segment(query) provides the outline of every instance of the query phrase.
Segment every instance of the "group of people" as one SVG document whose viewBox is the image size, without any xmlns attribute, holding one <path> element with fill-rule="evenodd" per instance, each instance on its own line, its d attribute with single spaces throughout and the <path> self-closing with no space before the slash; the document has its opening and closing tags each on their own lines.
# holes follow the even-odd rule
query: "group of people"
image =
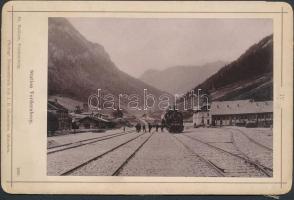
<svg viewBox="0 0 294 200">
<path fill-rule="evenodd" d="M 162 124 L 157 124 L 153 125 L 150 123 L 148 123 L 147 126 L 149 132 L 151 132 L 152 128 L 156 128 L 155 129 L 157 133 L 160 128 L 162 133 L 164 130 L 164 125 Z M 146 132 L 147 130 L 146 131 L 146 127 L 145 123 L 142 124 L 138 122 L 135 127 L 137 132 L 139 133 L 142 129 L 142 132 Z"/>
</svg>

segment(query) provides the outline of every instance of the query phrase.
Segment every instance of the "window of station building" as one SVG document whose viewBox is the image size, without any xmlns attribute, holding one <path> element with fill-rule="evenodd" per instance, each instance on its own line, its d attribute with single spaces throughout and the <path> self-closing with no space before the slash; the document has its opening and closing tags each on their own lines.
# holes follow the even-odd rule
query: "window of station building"
<svg viewBox="0 0 294 200">
<path fill-rule="evenodd" d="M 261 118 L 266 118 L 266 115 L 265 114 L 261 114 Z"/>
</svg>

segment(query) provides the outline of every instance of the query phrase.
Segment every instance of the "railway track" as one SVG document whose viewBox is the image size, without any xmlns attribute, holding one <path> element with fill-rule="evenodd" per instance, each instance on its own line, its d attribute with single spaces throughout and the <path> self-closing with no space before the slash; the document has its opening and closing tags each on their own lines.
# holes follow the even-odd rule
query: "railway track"
<svg viewBox="0 0 294 200">
<path fill-rule="evenodd" d="M 273 149 L 263 144 L 262 144 L 259 142 L 255 140 L 251 137 L 246 134 L 246 133 L 241 130 L 237 129 L 232 129 L 226 128 L 229 129 L 231 131 L 236 130 L 244 136 L 250 141 L 260 147 L 268 151 L 271 151 L 272 153 Z"/>
<path fill-rule="evenodd" d="M 197 138 L 183 134 L 176 137 L 183 142 L 187 146 L 202 158 L 205 162 L 210 164 L 217 172 L 223 176 L 230 177 L 239 176 L 251 177 L 249 176 L 258 177 L 272 177 L 272 169 L 266 167 L 256 162 L 251 160 L 247 157 L 227 151 L 203 141 Z"/>
<path fill-rule="evenodd" d="M 129 145 L 132 141 L 134 141 L 139 138 L 145 136 L 149 133 L 143 133 L 124 142 L 119 144 L 112 148 L 78 165 L 62 173 L 61 176 L 73 175 L 74 174 L 79 170 L 80 170 L 84 167 L 107 156 L 109 156 L 109 154 L 113 153 L 118 150 L 118 151 L 125 146 Z M 125 159 L 118 166 L 115 170 L 111 170 L 113 171 L 110 175 L 114 176 L 118 176 L 123 167 L 127 165 L 127 164 L 144 145 L 151 137 L 152 135 L 151 133 L 149 137 L 148 135 L 143 141 L 139 146 L 135 148 L 133 152 Z M 108 167 L 107 169 L 108 173 L 110 170 Z M 120 152 L 120 157 L 123 156 Z"/>
<path fill-rule="evenodd" d="M 231 137 L 232 143 L 233 145 L 240 155 L 242 157 L 246 158 L 246 159 L 251 161 L 253 162 L 257 165 L 262 168 L 270 174 L 274 173 L 273 172 L 273 169 L 261 164 L 257 161 L 252 161 L 253 159 L 248 156 L 247 154 L 240 150 L 241 149 L 237 146 L 234 136 L 234 132 L 231 132 Z"/>
<path fill-rule="evenodd" d="M 115 171 L 112 175 L 113 176 L 118 176 L 123 168 L 127 165 L 127 164 L 136 154 L 144 145 L 146 142 L 147 144 L 147 140 L 148 142 L 154 133 L 152 133 L 148 138 L 144 140 L 144 141 L 140 146 L 136 148 L 134 152 L 129 156 L 127 158 Z"/>
<path fill-rule="evenodd" d="M 176 140 L 184 146 L 189 152 L 198 157 L 205 163 L 206 163 L 208 167 L 209 167 L 213 170 L 220 176 L 225 177 L 225 175 L 223 171 L 211 162 L 203 157 L 197 153 L 185 143 L 181 140 L 178 138 L 174 136 L 173 136 Z"/>
<path fill-rule="evenodd" d="M 100 136 L 86 139 L 80 140 L 73 142 L 71 142 L 59 145 L 52 146 L 47 148 L 47 150 L 50 149 L 58 148 L 61 147 L 71 145 L 75 143 L 86 141 L 87 141 L 100 138 L 111 136 L 124 133 L 125 132 L 118 132 L 120 133 L 115 133 L 107 135 Z M 126 131 L 127 133 L 129 132 L 133 132 L 131 131 Z"/>
<path fill-rule="evenodd" d="M 47 150 L 47 155 L 71 149 L 79 147 L 86 145 L 95 143 L 101 141 L 110 139 L 121 136 L 135 132 L 133 131 L 128 131 L 126 132 L 118 133 L 92 138 L 81 140 L 74 142 L 61 145 L 56 146 Z"/>
</svg>

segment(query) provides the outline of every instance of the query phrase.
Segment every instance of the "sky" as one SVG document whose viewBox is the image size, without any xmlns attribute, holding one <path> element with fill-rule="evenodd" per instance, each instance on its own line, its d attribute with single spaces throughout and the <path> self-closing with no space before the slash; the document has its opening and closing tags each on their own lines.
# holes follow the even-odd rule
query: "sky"
<svg viewBox="0 0 294 200">
<path fill-rule="evenodd" d="M 119 18 L 68 18 L 75 28 L 87 39 L 92 42 L 98 43 L 103 46 L 113 61 L 119 69 L 135 77 L 139 77 L 145 71 L 149 69 L 163 70 L 169 67 L 191 65 L 196 66 L 200 66 L 206 63 L 218 61 L 230 62 L 235 60 L 251 46 L 266 36 L 273 33 L 272 19 L 171 19 L 165 19 L 147 18 L 143 19 Z"/>
</svg>

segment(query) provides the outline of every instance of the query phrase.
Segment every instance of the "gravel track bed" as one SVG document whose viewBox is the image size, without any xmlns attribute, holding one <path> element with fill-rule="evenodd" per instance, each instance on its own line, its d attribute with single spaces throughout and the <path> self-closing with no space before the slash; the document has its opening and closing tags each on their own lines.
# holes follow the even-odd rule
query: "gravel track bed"
<svg viewBox="0 0 294 200">
<path fill-rule="evenodd" d="M 235 145 L 231 142 L 232 143 L 209 143 L 212 145 L 224 150 L 232 153 L 238 155 L 240 155 L 240 152 L 236 149 Z"/>
<path fill-rule="evenodd" d="M 254 167 L 243 160 L 216 149 L 200 142 L 192 139 L 184 135 L 177 135 L 175 136 L 179 139 L 192 149 L 198 154 L 206 159 L 212 163 L 224 172 L 224 175 L 230 177 L 267 177 L 266 175 L 259 170 Z M 195 136 L 193 137 L 197 139 Z"/>
<path fill-rule="evenodd" d="M 163 133 L 159 132 L 154 134 L 151 138 L 144 146 L 128 163 L 121 171 L 119 175 L 122 176 L 187 176 L 195 176 L 200 177 L 215 176 L 219 176 L 208 164 L 204 162 L 197 156 L 189 151 L 178 141 L 174 137 L 174 136 L 168 133 Z"/>
<path fill-rule="evenodd" d="M 117 149 L 97 159 L 82 167 L 75 171 L 71 174 L 69 175 L 86 176 L 111 176 L 124 162 L 128 157 L 132 155 L 137 148 L 152 134 L 150 133 L 146 133 L 136 139 Z"/>
<path fill-rule="evenodd" d="M 240 131 L 248 137 L 260 144 L 272 150 L 273 148 L 273 133 L 272 129 L 268 128 L 252 128 L 236 127 L 231 128 L 236 130 L 236 129 Z"/>
<path fill-rule="evenodd" d="M 47 148 L 54 148 L 55 146 L 64 145 L 69 143 L 73 143 L 81 140 L 90 139 L 92 138 L 104 136 L 111 135 L 111 134 L 123 132 L 123 131 L 119 129 L 114 129 L 116 130 L 111 130 L 101 133 L 87 132 L 72 134 L 65 135 L 59 136 L 48 137 L 48 143 Z"/>
<path fill-rule="evenodd" d="M 135 133 L 132 133 L 106 140 L 74 148 L 64 151 L 57 152 L 53 154 L 48 154 L 47 157 L 47 174 L 50 175 L 59 175 L 93 158 L 101 154 L 102 154 L 110 149 L 139 135 L 139 134 Z"/>
<path fill-rule="evenodd" d="M 84 140 L 81 140 L 67 145 L 61 146 L 54 148 L 49 149 L 47 150 L 47 154 L 55 153 L 61 151 L 69 150 L 70 149 L 79 147 L 84 145 L 88 145 L 92 143 L 95 143 L 101 141 L 110 139 L 124 135 L 131 133 L 132 132 L 126 132 L 124 133 L 120 133 L 110 134 L 103 136 L 92 138 Z"/>
<path fill-rule="evenodd" d="M 155 132 L 152 136 L 126 164 L 119 172 L 118 176 L 165 176 L 216 177 L 221 175 L 211 166 L 214 165 L 224 171 L 224 175 L 230 177 L 268 177 L 263 173 L 245 161 L 209 146 L 200 142 L 187 137 L 188 136 L 198 139 L 204 142 L 229 152 L 247 158 L 268 168 L 272 169 L 273 165 L 272 138 L 272 130 L 268 128 L 223 127 L 219 128 L 193 128 L 192 126 L 185 129 L 182 134 L 172 134 L 165 132 Z M 140 136 L 132 141 L 92 161 L 68 175 L 85 176 L 110 176 L 121 166 L 148 137 L 151 133 L 139 133 L 131 132 L 132 129 L 127 129 L 124 136 L 122 129 L 116 129 L 101 133 L 97 133 L 89 132 L 50 137 L 48 139 L 48 147 L 53 146 L 65 144 L 75 143 L 70 145 L 48 149 L 48 152 L 67 147 L 75 147 L 62 151 L 53 153 L 47 155 L 47 175 L 60 175 L 69 170 L 99 156 L 115 147 L 136 137 Z M 84 143 L 96 142 L 77 147 L 73 146 L 83 143 L 77 143 L 82 140 L 88 140 Z M 96 138 L 100 140 L 100 137 L 106 140 L 97 141 L 88 139 Z M 208 160 L 212 165 L 204 161 L 203 158 Z M 273 172 L 268 171 L 270 175 Z"/>
<path fill-rule="evenodd" d="M 238 151 L 233 143 L 232 137 L 232 133 L 229 131 L 224 129 L 206 128 L 198 128 L 193 130 L 195 131 L 193 132 L 185 132 L 182 134 L 190 136 L 195 137 L 205 142 L 222 149 L 233 153 L 235 154 L 239 154 L 239 151 Z"/>
<path fill-rule="evenodd" d="M 223 129 L 213 128 L 197 128 L 192 130 L 184 131 L 183 134 L 184 134 L 192 136 L 195 136 L 200 139 L 206 142 L 211 143 L 227 143 L 231 142 L 231 136 L 230 132 Z"/>
<path fill-rule="evenodd" d="M 240 133 L 236 132 L 233 133 L 235 134 L 233 134 L 235 146 L 248 157 L 252 160 L 258 163 L 271 169 L 273 169 L 273 151 L 268 150 L 252 142 L 245 136 Z"/>
</svg>

